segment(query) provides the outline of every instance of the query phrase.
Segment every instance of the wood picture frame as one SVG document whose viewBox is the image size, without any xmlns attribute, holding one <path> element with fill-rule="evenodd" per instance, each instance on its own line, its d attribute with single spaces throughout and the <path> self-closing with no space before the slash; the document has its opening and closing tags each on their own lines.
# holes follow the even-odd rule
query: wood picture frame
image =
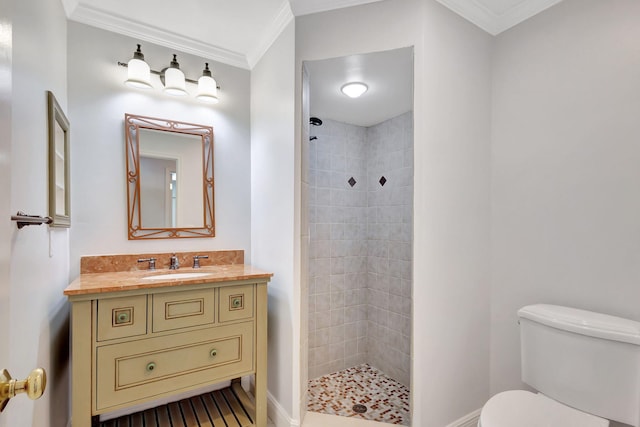
<svg viewBox="0 0 640 427">
<path fill-rule="evenodd" d="M 70 223 L 70 163 L 69 159 L 70 145 L 70 125 L 68 120 L 52 92 L 48 90 L 47 94 L 48 106 L 48 146 L 49 168 L 48 172 L 49 188 L 49 215 L 53 220 L 49 227 L 57 227 L 70 228 Z"/>
</svg>

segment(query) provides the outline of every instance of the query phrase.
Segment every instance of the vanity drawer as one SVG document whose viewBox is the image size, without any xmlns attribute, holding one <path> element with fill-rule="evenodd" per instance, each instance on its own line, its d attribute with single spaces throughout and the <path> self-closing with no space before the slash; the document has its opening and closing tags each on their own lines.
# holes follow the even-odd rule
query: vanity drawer
<svg viewBox="0 0 640 427">
<path fill-rule="evenodd" d="M 147 295 L 136 296 L 119 298 L 105 299 L 97 301 L 97 331 L 96 340 L 101 341 L 147 334 Z"/>
<path fill-rule="evenodd" d="M 252 318 L 254 315 L 254 285 L 242 285 L 244 286 L 222 287 L 219 290 L 219 321 L 222 322 Z"/>
<path fill-rule="evenodd" d="M 152 326 L 153 332 L 157 332 L 173 330 L 182 328 L 212 324 L 215 322 L 215 293 L 213 289 L 207 289 L 203 290 L 199 290 L 175 292 L 156 294 L 152 295 L 152 305 L 153 309 Z"/>
<path fill-rule="evenodd" d="M 136 401 L 148 400 L 156 396 L 194 387 L 199 384 L 216 382 L 240 376 L 253 370 L 253 321 L 230 325 L 148 339 L 136 342 L 116 344 L 98 347 L 96 353 L 96 410 L 102 413 L 106 409 Z"/>
</svg>

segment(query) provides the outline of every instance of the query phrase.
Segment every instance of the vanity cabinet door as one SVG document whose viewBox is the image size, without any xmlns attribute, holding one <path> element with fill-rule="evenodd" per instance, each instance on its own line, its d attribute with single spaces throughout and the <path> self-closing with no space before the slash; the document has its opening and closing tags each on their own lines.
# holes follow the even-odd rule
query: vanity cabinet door
<svg viewBox="0 0 640 427">
<path fill-rule="evenodd" d="M 146 334 L 147 330 L 147 295 L 118 298 L 104 299 L 97 301 L 97 341 L 103 341 L 107 340 L 137 336 Z"/>
<path fill-rule="evenodd" d="M 153 332 L 160 332 L 195 326 L 210 325 L 215 322 L 215 293 L 214 289 L 205 289 L 203 290 L 183 291 L 179 292 L 161 293 L 152 295 L 153 319 Z"/>
<path fill-rule="evenodd" d="M 254 314 L 254 285 L 244 285 L 240 286 L 221 287 L 219 290 L 219 322 L 225 322 L 253 318 Z"/>
</svg>

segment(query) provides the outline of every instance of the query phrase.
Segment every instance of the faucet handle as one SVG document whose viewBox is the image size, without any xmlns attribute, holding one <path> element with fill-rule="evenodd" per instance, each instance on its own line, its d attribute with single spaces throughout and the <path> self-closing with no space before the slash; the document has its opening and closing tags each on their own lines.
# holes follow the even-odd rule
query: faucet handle
<svg viewBox="0 0 640 427">
<path fill-rule="evenodd" d="M 156 258 L 151 257 L 149 258 L 138 259 L 138 263 L 144 262 L 148 262 L 149 264 L 148 269 L 151 270 L 155 270 L 156 268 L 155 261 L 156 263 Z"/>
<path fill-rule="evenodd" d="M 209 257 L 205 255 L 206 256 L 200 255 L 196 255 L 192 258 L 194 259 L 193 266 L 194 270 L 196 268 L 200 268 L 200 259 L 208 259 Z"/>
</svg>

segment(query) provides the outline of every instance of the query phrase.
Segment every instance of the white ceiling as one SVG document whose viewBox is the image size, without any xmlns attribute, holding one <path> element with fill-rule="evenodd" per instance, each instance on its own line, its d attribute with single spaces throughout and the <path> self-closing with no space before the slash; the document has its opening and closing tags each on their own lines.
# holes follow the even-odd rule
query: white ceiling
<svg viewBox="0 0 640 427">
<path fill-rule="evenodd" d="M 383 0 L 181 0 L 61 0 L 69 19 L 131 37 L 142 42 L 149 42 L 215 61 L 251 70 L 286 26 L 296 16 L 370 3 Z M 316 114 L 334 119 L 337 112 L 342 112 L 342 121 L 367 126 L 407 111 L 406 105 L 411 99 L 412 89 L 400 83 L 411 80 L 406 70 L 394 67 L 393 60 L 385 63 L 378 58 L 359 55 L 353 57 L 338 59 L 321 64 L 311 64 L 317 78 L 311 80 L 316 99 L 314 103 Z M 494 36 L 555 4 L 562 0 L 436 0 L 450 9 Z M 355 73 L 359 73 L 370 86 L 369 92 L 359 100 L 352 100 L 370 107 L 351 112 L 353 104 L 345 104 L 348 100 L 339 91 L 340 86 Z M 407 58 L 396 58 L 405 66 Z"/>
<path fill-rule="evenodd" d="M 324 120 L 328 118 L 343 122 L 367 127 L 377 124 L 411 110 L 413 106 L 413 48 L 404 48 L 395 50 L 322 60 L 305 62 L 309 77 L 310 114 Z M 359 98 L 353 99 L 341 93 L 340 89 L 347 82 L 363 82 L 369 86 L 368 91 Z"/>
</svg>

